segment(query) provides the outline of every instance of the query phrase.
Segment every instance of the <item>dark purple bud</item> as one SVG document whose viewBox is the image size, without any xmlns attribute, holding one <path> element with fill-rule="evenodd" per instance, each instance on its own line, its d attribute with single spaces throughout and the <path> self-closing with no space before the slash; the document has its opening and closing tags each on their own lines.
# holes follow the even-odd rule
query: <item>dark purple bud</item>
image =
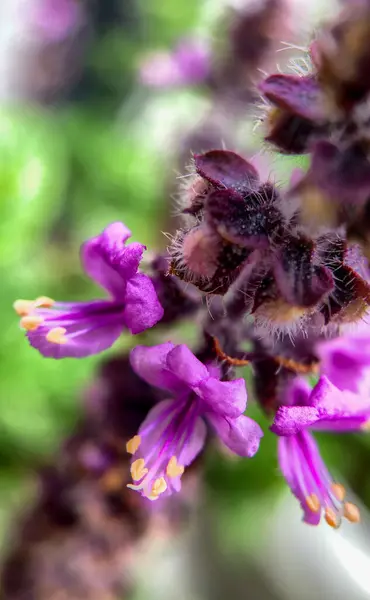
<svg viewBox="0 0 370 600">
<path fill-rule="evenodd" d="M 250 253 L 247 249 L 232 245 L 224 241 L 206 225 L 203 224 L 187 232 L 179 232 L 173 246 L 169 247 L 169 252 L 172 257 L 171 266 L 171 272 L 185 282 L 190 282 L 204 292 L 223 295 L 238 276 L 244 262 Z"/>
<path fill-rule="evenodd" d="M 325 93 L 333 102 L 334 106 L 346 111 L 351 111 L 355 105 L 364 100 L 370 89 L 370 50 L 369 46 L 370 26 L 370 8 L 368 3 L 352 3 L 343 12 L 339 19 L 330 30 L 324 31 L 322 36 L 317 41 L 319 60 L 318 76 Z"/>
<path fill-rule="evenodd" d="M 339 204 L 347 202 L 353 203 L 365 201 L 370 194 L 370 163 L 368 159 L 366 150 L 360 143 L 356 143 L 346 148 L 342 149 L 327 141 L 321 141 L 316 143 L 313 149 L 312 162 L 309 174 L 310 179 L 323 189 Z"/>
<path fill-rule="evenodd" d="M 207 197 L 205 208 L 205 218 L 210 225 L 215 228 L 221 237 L 231 243 L 252 249 L 268 247 L 270 238 L 276 237 L 277 233 L 282 227 L 282 218 L 280 213 L 273 204 L 275 190 L 269 185 L 266 189 L 262 188 L 257 192 L 244 198 L 240 195 L 226 190 L 215 191 Z"/>
<path fill-rule="evenodd" d="M 309 150 L 309 146 L 313 138 L 320 135 L 325 131 L 325 127 L 316 126 L 312 121 L 279 108 L 273 108 L 267 118 L 267 132 L 265 139 L 276 147 L 278 151 L 284 154 L 306 154 Z"/>
<path fill-rule="evenodd" d="M 216 150 L 212 150 L 205 153 L 194 156 L 195 166 L 198 174 L 215 186 L 222 189 L 230 189 L 243 194 L 250 192 L 258 187 L 259 177 L 255 167 L 233 151 Z"/>
<path fill-rule="evenodd" d="M 276 254 L 274 264 L 274 273 L 278 287 L 282 295 L 287 302 L 292 305 L 302 307 L 309 307 L 314 306 L 321 300 L 330 293 L 334 286 L 333 276 L 328 268 L 314 264 L 315 246 L 311 240 L 303 236 L 297 237 L 290 237 L 283 246 Z"/>
<path fill-rule="evenodd" d="M 368 310 L 370 299 L 370 285 L 356 273 L 352 268 L 345 265 L 340 265 L 335 271 L 335 288 L 321 311 L 327 324 L 332 321 L 340 323 L 349 323 L 356 322 L 362 319 Z"/>
<path fill-rule="evenodd" d="M 291 75 L 275 74 L 268 77 L 260 84 L 259 89 L 272 103 L 285 111 L 314 123 L 321 123 L 326 121 L 325 108 L 322 93 L 315 77 L 311 75 L 302 77 Z"/>
</svg>

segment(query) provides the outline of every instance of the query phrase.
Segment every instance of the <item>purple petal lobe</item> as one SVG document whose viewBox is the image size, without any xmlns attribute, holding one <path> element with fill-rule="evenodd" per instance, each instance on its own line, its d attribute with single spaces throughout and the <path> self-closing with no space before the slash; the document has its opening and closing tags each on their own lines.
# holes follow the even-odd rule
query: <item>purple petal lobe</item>
<svg viewBox="0 0 370 600">
<path fill-rule="evenodd" d="M 254 421 L 248 417 L 242 415 L 235 419 L 227 418 L 211 413 L 207 413 L 207 419 L 210 423 L 224 444 L 232 451 L 240 456 L 253 457 L 258 450 L 261 438 L 263 437 L 263 433 L 259 425 Z"/>
<path fill-rule="evenodd" d="M 244 379 L 240 379 L 222 382 L 214 378 L 209 378 L 200 383 L 198 393 L 202 400 L 208 404 L 208 409 L 212 409 L 213 411 L 226 416 L 234 418 L 239 416 L 246 410 L 247 400 L 247 393 Z"/>
<path fill-rule="evenodd" d="M 81 249 L 81 258 L 86 273 L 102 287 L 106 289 L 109 293 L 119 301 L 123 301 L 125 293 L 127 280 L 134 276 L 137 271 L 145 246 L 137 243 L 131 244 L 125 247 L 125 243 L 131 234 L 124 224 L 117 222 L 107 227 L 100 235 L 95 237 L 84 243 Z"/>
<path fill-rule="evenodd" d="M 170 342 L 152 347 L 138 346 L 133 349 L 130 354 L 130 362 L 132 367 L 137 374 L 149 384 L 159 388 L 176 392 L 185 388 L 180 379 L 173 373 L 168 370 L 167 363 L 167 355 L 176 347 Z"/>
<path fill-rule="evenodd" d="M 167 355 L 167 366 L 168 370 L 186 385 L 192 388 L 198 386 L 204 379 L 208 379 L 209 375 L 207 367 L 200 362 L 186 345 L 182 344 L 174 347 Z"/>
<path fill-rule="evenodd" d="M 221 150 L 213 150 L 205 153 L 194 156 L 196 170 L 198 174 L 217 187 L 222 188 L 230 189 L 242 194 L 250 192 L 258 187 L 259 176 L 255 168 L 240 156 L 234 152 Z"/>
<path fill-rule="evenodd" d="M 308 406 L 280 406 L 275 416 L 274 421 L 271 427 L 271 431 L 280 436 L 292 436 L 309 427 L 320 419 L 319 411 L 316 408 Z"/>
<path fill-rule="evenodd" d="M 323 121 L 326 119 L 325 110 L 322 93 L 318 84 L 313 76 L 306 76 L 302 77 L 291 75 L 279 74 L 275 74 L 266 78 L 259 86 L 260 91 L 274 104 L 280 108 L 299 116 L 312 121 Z"/>
<path fill-rule="evenodd" d="M 138 334 L 145 330 L 154 326 L 162 317 L 164 313 L 163 309 L 159 302 L 153 283 L 147 275 L 139 273 L 128 280 L 126 287 L 126 292 L 124 308 L 124 317 L 127 328 L 134 334 Z"/>
<path fill-rule="evenodd" d="M 320 418 L 317 428 L 336 431 L 355 431 L 360 429 L 370 418 L 370 396 L 368 392 L 356 394 L 347 390 L 341 390 L 331 383 L 327 377 L 322 376 L 317 384 L 314 388 L 311 395 L 311 403 L 318 411 Z"/>
</svg>

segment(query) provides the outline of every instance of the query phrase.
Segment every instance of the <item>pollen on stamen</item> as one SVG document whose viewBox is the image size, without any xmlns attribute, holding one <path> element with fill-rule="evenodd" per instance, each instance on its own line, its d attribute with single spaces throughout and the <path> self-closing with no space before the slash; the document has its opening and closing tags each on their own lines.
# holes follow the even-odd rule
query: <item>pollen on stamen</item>
<svg viewBox="0 0 370 600">
<path fill-rule="evenodd" d="M 344 500 L 346 493 L 345 487 L 342 484 L 338 483 L 333 483 L 331 487 L 331 490 L 335 497 L 341 502 Z"/>
<path fill-rule="evenodd" d="M 65 336 L 66 330 L 65 328 L 61 327 L 55 327 L 48 332 L 46 336 L 47 341 L 51 343 L 63 345 L 63 344 L 67 343 L 67 337 Z"/>
<path fill-rule="evenodd" d="M 148 472 L 148 470 L 145 466 L 145 459 L 141 458 L 134 461 L 131 466 L 130 471 L 132 478 L 134 481 L 138 481 L 144 477 Z"/>
<path fill-rule="evenodd" d="M 128 453 L 133 455 L 138 449 L 141 443 L 141 438 L 139 435 L 135 435 L 134 437 L 129 440 L 126 444 L 126 450 Z"/>
<path fill-rule="evenodd" d="M 44 320 L 42 317 L 34 315 L 29 315 L 22 317 L 20 321 L 20 326 L 28 331 L 34 331 L 42 324 Z"/>
<path fill-rule="evenodd" d="M 328 507 L 325 511 L 325 519 L 328 525 L 333 528 L 338 528 L 340 524 L 340 521 L 338 521 L 337 516 L 334 510 Z"/>
<path fill-rule="evenodd" d="M 316 494 L 312 494 L 306 498 L 306 503 L 309 509 L 310 510 L 315 513 L 319 512 L 321 508 L 321 505 L 319 499 Z"/>
<path fill-rule="evenodd" d="M 35 300 L 34 305 L 35 307 L 40 308 L 51 308 L 55 303 L 55 302 L 52 298 L 45 296 L 40 296 Z"/>
<path fill-rule="evenodd" d="M 344 504 L 344 511 L 343 515 L 346 519 L 352 523 L 359 523 L 361 519 L 360 514 L 360 510 L 355 504 L 348 502 Z"/>
<path fill-rule="evenodd" d="M 167 490 L 167 484 L 164 478 L 162 477 L 157 479 L 156 479 L 153 484 L 151 492 L 152 492 L 152 495 L 157 496 L 161 495 L 163 493 Z"/>
<path fill-rule="evenodd" d="M 22 317 L 27 316 L 34 306 L 33 302 L 29 300 L 18 299 L 13 303 L 13 307 L 17 314 Z"/>
<path fill-rule="evenodd" d="M 176 456 L 172 456 L 168 463 L 166 470 L 166 473 L 168 477 L 173 478 L 180 476 L 184 473 L 184 466 L 178 464 Z"/>
</svg>

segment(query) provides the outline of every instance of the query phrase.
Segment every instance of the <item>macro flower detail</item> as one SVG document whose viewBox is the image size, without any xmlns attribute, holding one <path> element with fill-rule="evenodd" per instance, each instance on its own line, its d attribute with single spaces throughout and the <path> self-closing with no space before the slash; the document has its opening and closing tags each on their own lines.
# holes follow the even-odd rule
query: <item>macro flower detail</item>
<svg viewBox="0 0 370 600">
<path fill-rule="evenodd" d="M 370 417 L 370 397 L 363 397 L 348 391 L 341 391 L 323 375 L 313 390 L 304 379 L 295 379 L 287 390 L 285 398 L 286 404 L 278 408 L 271 430 L 278 435 L 278 457 L 280 468 L 292 492 L 300 502 L 304 515 L 304 521 L 312 525 L 320 524 L 322 512 L 327 523 L 334 528 L 339 526 L 343 517 L 352 522 L 359 522 L 360 516 L 358 508 L 350 502 L 345 502 L 345 490 L 342 485 L 334 481 L 320 455 L 319 450 L 310 430 L 322 430 L 336 432 L 360 431 L 365 428 Z"/>
<path fill-rule="evenodd" d="M 110 225 L 99 235 L 85 242 L 81 249 L 81 260 L 87 274 L 110 294 L 110 299 L 85 302 L 58 302 L 46 297 L 41 297 L 34 301 L 17 300 L 13 306 L 21 317 L 20 325 L 26 330 L 30 344 L 47 357 L 57 358 L 74 357 L 78 358 L 98 353 L 110 347 L 126 328 L 133 334 L 137 334 L 155 325 L 163 317 L 163 310 L 158 299 L 152 282 L 148 276 L 137 272 L 145 246 L 136 242 L 125 245 L 131 233 L 124 224 L 117 222 Z"/>
<path fill-rule="evenodd" d="M 150 500 L 156 500 L 163 494 L 167 495 L 181 489 L 181 477 L 185 469 L 196 457 L 204 446 L 207 430 L 206 424 L 210 425 L 226 446 L 240 456 L 252 457 L 258 450 L 260 439 L 263 434 L 258 424 L 243 414 L 246 408 L 247 396 L 244 380 L 220 381 L 218 368 L 202 364 L 185 345 L 176 345 L 169 342 L 157 346 L 149 347 L 139 346 L 133 349 L 130 356 L 131 364 L 135 372 L 149 384 L 167 391 L 171 397 L 158 403 L 149 413 L 139 429 L 138 433 L 127 443 L 127 451 L 132 454 L 131 472 L 133 483 L 128 486 Z"/>
</svg>

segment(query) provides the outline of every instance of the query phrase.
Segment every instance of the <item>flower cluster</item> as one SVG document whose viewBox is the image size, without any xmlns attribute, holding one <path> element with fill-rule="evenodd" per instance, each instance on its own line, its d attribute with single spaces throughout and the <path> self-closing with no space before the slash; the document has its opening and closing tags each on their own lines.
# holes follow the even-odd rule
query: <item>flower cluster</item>
<svg viewBox="0 0 370 600">
<path fill-rule="evenodd" d="M 55 302 L 44 295 L 33 301 L 19 300 L 14 304 L 31 345 L 47 358 L 81 357 L 107 350 L 123 332 L 135 335 L 155 327 L 160 344 L 134 347 L 125 363 L 148 387 L 151 401 L 134 435 L 124 441 L 132 477 L 128 487 L 153 502 L 179 491 L 185 470 L 202 451 L 208 437 L 217 437 L 234 454 L 251 459 L 258 450 L 263 433 L 259 425 L 246 415 L 247 393 L 244 379 L 236 378 L 235 370 L 249 364 L 256 399 L 271 422 L 271 432 L 278 437 L 278 458 L 282 474 L 302 506 L 305 521 L 316 526 L 323 516 L 328 524 L 336 529 L 343 518 L 358 523 L 360 516 L 357 507 L 347 499 L 344 486 L 333 479 L 320 454 L 312 432 L 320 429 L 336 433 L 368 431 L 370 419 L 370 327 L 366 322 L 370 301 L 370 281 L 367 248 L 370 176 L 364 113 L 370 90 L 368 36 L 370 29 L 370 11 L 367 3 L 361 3 L 349 14 L 345 12 L 334 26 L 327 27 L 311 47 L 312 72 L 298 76 L 278 74 L 267 77 L 259 89 L 274 106 L 267 118 L 267 140 L 285 153 L 310 155 L 308 173 L 292 174 L 289 190 L 261 177 L 253 163 L 233 151 L 216 149 L 193 155 L 192 171 L 180 193 L 183 224 L 173 235 L 166 255 L 152 256 L 141 273 L 144 245 L 136 243 L 125 244 L 132 233 L 121 223 L 114 223 L 82 246 L 82 261 L 86 273 L 108 292 L 110 298 L 85 302 Z M 192 348 L 167 340 L 181 319 L 193 318 L 199 334 Z M 359 236 L 360 218 L 363 234 Z"/>
<path fill-rule="evenodd" d="M 300 195 L 305 220 L 316 225 L 345 226 L 351 239 L 358 240 L 368 254 L 369 199 L 370 193 L 370 164 L 368 151 L 369 133 L 369 106 L 370 82 L 368 71 L 370 60 L 368 41 L 370 30 L 370 6 L 368 2 L 359 2 L 347 6 L 335 23 L 324 28 L 312 44 L 310 54 L 312 67 L 308 65 L 296 75 L 275 74 L 268 77 L 260 84 L 260 91 L 273 106 L 267 117 L 267 140 L 281 152 L 291 154 L 311 153 L 311 164 L 308 172 L 293 192 Z"/>
</svg>

